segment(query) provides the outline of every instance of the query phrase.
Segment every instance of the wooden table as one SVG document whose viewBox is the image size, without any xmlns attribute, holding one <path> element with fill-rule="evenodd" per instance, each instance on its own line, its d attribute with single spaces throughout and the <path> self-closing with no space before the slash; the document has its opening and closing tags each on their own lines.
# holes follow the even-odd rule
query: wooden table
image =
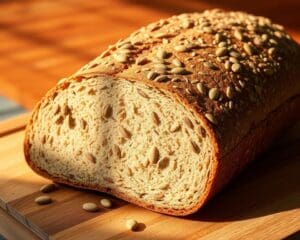
<svg viewBox="0 0 300 240">
<path fill-rule="evenodd" d="M 73 239 L 134 240 L 178 240 L 183 239 L 200 240 L 216 240 L 259 239 L 274 240 L 286 238 L 290 240 L 299 239 L 300 235 L 300 193 L 299 183 L 300 161 L 300 122 L 289 131 L 263 156 L 255 162 L 237 179 L 200 211 L 190 216 L 184 217 L 174 217 L 152 212 L 117 199 L 113 200 L 115 206 L 111 209 L 102 209 L 97 213 L 88 213 L 81 210 L 81 205 L 86 201 L 98 202 L 105 194 L 86 191 L 80 191 L 73 188 L 62 186 L 56 192 L 50 193 L 55 202 L 50 205 L 44 206 L 38 206 L 34 203 L 34 199 L 41 194 L 38 188 L 49 181 L 34 173 L 26 164 L 22 152 L 22 145 L 24 134 L 24 128 L 28 115 L 23 115 L 0 124 L 0 233 L 11 240 L 18 239 L 37 239 L 37 235 L 44 239 Z M 126 218 L 133 218 L 144 224 L 139 232 L 130 232 L 125 227 Z"/>
<path fill-rule="evenodd" d="M 268 1 L 254 0 L 250 1 L 230 0 L 225 1 L 211 0 L 191 0 L 187 1 L 169 0 L 153 0 L 149 1 L 135 0 L 112 0 L 107 1 L 79 0 L 43 0 L 9 1 L 0 1 L 0 94 L 11 98 L 28 108 L 31 109 L 44 93 L 60 79 L 72 73 L 85 63 L 92 59 L 96 56 L 110 44 L 126 36 L 134 30 L 146 24 L 178 13 L 196 11 L 217 7 L 232 10 L 244 10 L 255 14 L 268 16 L 277 22 L 286 26 L 288 31 L 299 41 L 300 37 L 300 0 L 276 0 Z"/>
</svg>

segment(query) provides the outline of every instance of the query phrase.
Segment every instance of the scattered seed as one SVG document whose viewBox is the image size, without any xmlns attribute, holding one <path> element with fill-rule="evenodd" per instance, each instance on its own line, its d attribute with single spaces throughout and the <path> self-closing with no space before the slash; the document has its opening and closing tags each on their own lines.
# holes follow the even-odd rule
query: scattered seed
<svg viewBox="0 0 300 240">
<path fill-rule="evenodd" d="M 176 67 L 172 69 L 171 72 L 171 73 L 176 74 L 183 75 L 191 73 L 184 68 L 180 67 Z"/>
<path fill-rule="evenodd" d="M 112 204 L 111 200 L 109 199 L 104 198 L 100 200 L 100 203 L 103 207 L 107 208 L 111 208 Z"/>
<path fill-rule="evenodd" d="M 108 118 L 111 117 L 112 113 L 112 106 L 110 104 L 106 104 L 103 108 L 102 111 L 102 115 L 104 118 Z"/>
<path fill-rule="evenodd" d="M 120 128 L 120 132 L 123 137 L 128 139 L 131 138 L 131 133 L 125 128 L 121 126 Z"/>
<path fill-rule="evenodd" d="M 149 71 L 147 75 L 147 77 L 149 80 L 153 80 L 158 76 L 160 75 L 158 73 L 153 71 Z"/>
<path fill-rule="evenodd" d="M 96 159 L 94 155 L 90 153 L 86 153 L 86 159 L 90 162 L 95 164 L 96 163 Z"/>
<path fill-rule="evenodd" d="M 234 57 L 230 57 L 229 60 L 231 63 L 239 63 L 239 60 L 238 59 Z"/>
<path fill-rule="evenodd" d="M 220 57 L 226 55 L 228 51 L 226 47 L 220 47 L 222 48 L 217 48 L 216 53 L 215 51 L 216 55 L 216 56 Z"/>
<path fill-rule="evenodd" d="M 232 67 L 231 65 L 231 70 L 236 73 L 236 72 L 240 72 L 241 68 L 241 65 L 238 63 L 233 63 Z"/>
<path fill-rule="evenodd" d="M 223 41 L 222 43 L 221 41 L 218 45 L 218 47 L 226 47 L 227 45 L 227 43 Z"/>
<path fill-rule="evenodd" d="M 235 51 L 230 51 L 230 54 L 228 54 L 232 57 L 239 59 L 241 57 L 240 53 L 239 53 Z"/>
<path fill-rule="evenodd" d="M 186 46 L 180 45 L 178 45 L 174 47 L 174 50 L 177 52 L 184 52 L 188 51 L 188 48 Z"/>
<path fill-rule="evenodd" d="M 159 189 L 164 190 L 168 189 L 169 187 L 169 183 L 165 183 L 161 185 L 160 184 Z"/>
<path fill-rule="evenodd" d="M 99 210 L 99 206 L 98 208 L 97 204 L 89 202 L 85 203 L 82 205 L 83 210 L 87 211 L 88 212 L 97 212 Z"/>
<path fill-rule="evenodd" d="M 206 113 L 205 116 L 211 123 L 216 124 L 217 124 L 217 122 L 215 118 L 212 114 L 208 113 Z"/>
<path fill-rule="evenodd" d="M 119 158 L 121 158 L 121 151 L 120 147 L 116 144 L 114 144 L 112 148 L 114 155 L 118 157 Z"/>
<path fill-rule="evenodd" d="M 194 126 L 192 122 L 188 117 L 184 117 L 183 120 L 186 125 L 187 126 L 192 129 L 194 128 Z"/>
<path fill-rule="evenodd" d="M 129 230 L 133 231 L 137 230 L 138 226 L 138 222 L 136 220 L 132 219 L 128 219 L 126 222 L 126 226 Z"/>
<path fill-rule="evenodd" d="M 190 146 L 192 151 L 197 154 L 200 152 L 200 149 L 198 145 L 192 140 L 190 140 Z"/>
<path fill-rule="evenodd" d="M 41 187 L 40 190 L 42 193 L 48 193 L 52 192 L 56 189 L 56 185 L 52 183 L 48 184 L 46 184 Z"/>
<path fill-rule="evenodd" d="M 155 146 L 151 149 L 149 158 L 150 162 L 155 164 L 157 163 L 159 159 L 159 154 L 160 156 L 158 148 Z"/>
<path fill-rule="evenodd" d="M 229 86 L 226 88 L 226 96 L 231 99 L 233 96 L 233 88 Z"/>
<path fill-rule="evenodd" d="M 211 88 L 209 91 L 208 95 L 211 100 L 215 100 L 218 99 L 219 95 L 219 90 L 216 88 Z"/>
<path fill-rule="evenodd" d="M 44 195 L 42 196 L 40 196 L 35 199 L 35 202 L 39 205 L 41 205 L 50 204 L 52 201 L 51 197 Z"/>
</svg>

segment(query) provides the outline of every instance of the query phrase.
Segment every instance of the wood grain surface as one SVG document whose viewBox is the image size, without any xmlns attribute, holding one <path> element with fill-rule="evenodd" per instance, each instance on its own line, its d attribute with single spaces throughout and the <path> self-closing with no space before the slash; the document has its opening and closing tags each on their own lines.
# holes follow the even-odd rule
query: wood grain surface
<svg viewBox="0 0 300 240">
<path fill-rule="evenodd" d="M 114 0 L 110 1 L 76 0 L 0 0 L 0 94 L 13 99 L 29 109 L 61 78 L 69 75 L 96 56 L 109 45 L 126 36 L 133 31 L 146 24 L 178 13 L 200 11 L 212 8 L 221 8 L 229 10 L 243 10 L 254 14 L 266 16 L 285 26 L 295 39 L 300 40 L 300 0 L 276 0 L 268 1 L 254 0 L 250 1 L 228 0 L 223 1 L 217 0 L 191 0 L 187 1 L 167 0 Z"/>
<path fill-rule="evenodd" d="M 60 185 L 58 190 L 49 194 L 55 201 L 49 205 L 40 206 L 34 203 L 34 199 L 41 194 L 38 189 L 49 181 L 35 174 L 26 164 L 23 156 L 22 147 L 24 130 L 19 127 L 15 129 L 15 123 L 20 124 L 20 117 L 18 121 L 5 122 L 5 125 L 0 124 L 0 128 L 3 133 L 0 139 L 0 207 L 10 215 L 42 239 L 137 239 L 141 240 L 146 239 L 161 240 L 176 239 L 282 239 L 291 236 L 299 237 L 300 223 L 300 192 L 299 183 L 300 161 L 300 122 L 287 132 L 269 151 L 254 162 L 237 179 L 200 211 L 188 217 L 173 217 L 155 213 L 108 196 L 104 194 L 90 191 L 83 191 L 69 187 Z M 113 200 L 113 209 L 102 208 L 96 213 L 87 213 L 80 208 L 84 202 L 93 202 L 98 203 L 102 197 L 108 197 Z M 141 223 L 138 233 L 126 230 L 125 224 L 127 218 L 133 218 Z M 16 227 L 14 236 L 20 236 Z"/>
</svg>

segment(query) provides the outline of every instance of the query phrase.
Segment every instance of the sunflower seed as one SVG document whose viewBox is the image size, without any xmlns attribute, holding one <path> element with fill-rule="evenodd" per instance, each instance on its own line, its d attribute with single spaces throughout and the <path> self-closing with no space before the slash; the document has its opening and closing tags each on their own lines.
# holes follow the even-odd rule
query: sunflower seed
<svg viewBox="0 0 300 240">
<path fill-rule="evenodd" d="M 114 54 L 113 56 L 116 61 L 122 63 L 126 63 L 128 60 L 128 55 L 125 53 L 117 53 L 119 54 Z"/>
<path fill-rule="evenodd" d="M 90 162 L 94 164 L 96 163 L 96 159 L 94 155 L 90 153 L 86 153 L 86 159 Z"/>
<path fill-rule="evenodd" d="M 222 48 L 217 48 L 216 53 L 215 51 L 216 56 L 220 57 L 226 55 L 228 51 L 226 47 L 220 47 Z"/>
<path fill-rule="evenodd" d="M 183 75 L 191 73 L 184 68 L 180 67 L 176 67 L 172 69 L 171 72 L 171 73 L 176 74 Z"/>
<path fill-rule="evenodd" d="M 120 132 L 123 137 L 128 139 L 131 138 L 131 133 L 125 128 L 121 126 L 120 128 Z"/>
<path fill-rule="evenodd" d="M 148 99 L 149 97 L 145 92 L 139 89 L 137 89 L 137 93 L 141 96 Z"/>
<path fill-rule="evenodd" d="M 231 70 L 234 72 L 240 72 L 241 68 L 241 65 L 239 63 L 235 63 L 231 66 Z"/>
<path fill-rule="evenodd" d="M 158 76 L 160 75 L 156 72 L 152 71 L 150 71 L 149 73 L 148 71 L 147 77 L 149 80 L 153 80 Z"/>
<path fill-rule="evenodd" d="M 150 162 L 155 164 L 156 163 L 157 163 L 159 159 L 159 154 L 160 156 L 158 148 L 154 146 L 152 149 L 151 149 L 149 158 Z"/>
<path fill-rule="evenodd" d="M 95 203 L 87 202 L 88 203 L 84 203 L 82 206 L 83 210 L 87 211 L 88 212 L 96 212 L 100 209 L 99 208 Z"/>
<path fill-rule="evenodd" d="M 160 124 L 160 120 L 158 114 L 156 112 L 152 112 L 151 115 L 152 122 L 156 125 L 159 125 Z"/>
<path fill-rule="evenodd" d="M 170 159 L 167 157 L 165 157 L 161 159 L 158 163 L 158 167 L 161 171 L 162 170 L 168 167 Z"/>
<path fill-rule="evenodd" d="M 107 118 L 111 117 L 112 113 L 112 106 L 109 104 L 107 104 L 103 107 L 102 112 L 102 117 Z"/>
<path fill-rule="evenodd" d="M 174 34 L 168 33 L 161 32 L 154 34 L 154 37 L 157 38 L 169 38 L 174 36 Z"/>
<path fill-rule="evenodd" d="M 224 64 L 225 69 L 228 70 L 231 68 L 231 64 L 230 61 L 226 60 Z"/>
<path fill-rule="evenodd" d="M 164 194 L 162 193 L 158 193 L 156 194 L 155 194 L 153 198 L 155 201 L 159 201 L 163 199 L 164 198 Z"/>
<path fill-rule="evenodd" d="M 194 128 L 194 126 L 192 122 L 188 117 L 184 117 L 183 120 L 186 125 L 187 126 L 192 129 Z"/>
<path fill-rule="evenodd" d="M 111 208 L 112 204 L 111 200 L 104 198 L 100 200 L 100 204 L 104 207 L 107 208 Z"/>
<path fill-rule="evenodd" d="M 162 75 L 157 77 L 154 79 L 154 81 L 159 82 L 165 82 L 169 80 L 169 77 L 166 75 Z"/>
<path fill-rule="evenodd" d="M 48 193 L 52 192 L 56 189 L 56 185 L 53 183 L 49 183 L 51 184 L 46 184 L 41 187 L 40 190 L 42 193 Z"/>
<path fill-rule="evenodd" d="M 235 51 L 230 51 L 229 55 L 232 57 L 239 59 L 241 57 L 240 53 L 239 53 Z"/>
<path fill-rule="evenodd" d="M 86 129 L 87 123 L 84 119 L 80 119 L 80 125 L 82 129 Z"/>
<path fill-rule="evenodd" d="M 234 35 L 235 38 L 241 41 L 243 40 L 243 35 L 241 31 L 237 30 L 235 30 L 233 35 Z"/>
<path fill-rule="evenodd" d="M 243 47 L 245 51 L 248 55 L 253 55 L 254 51 L 253 47 L 247 43 L 246 42 L 243 46 Z"/>
<path fill-rule="evenodd" d="M 112 148 L 114 155 L 118 157 L 119 158 L 121 158 L 121 151 L 120 147 L 116 144 L 114 144 Z"/>
<path fill-rule="evenodd" d="M 148 63 L 150 61 L 146 58 L 140 58 L 142 59 L 137 59 L 136 62 L 137 65 L 144 65 Z"/>
<path fill-rule="evenodd" d="M 190 147 L 193 152 L 197 154 L 200 152 L 200 149 L 198 145 L 192 140 L 190 140 Z"/>
<path fill-rule="evenodd" d="M 156 56 L 160 59 L 164 59 L 169 57 L 170 54 L 163 50 L 164 49 L 159 49 L 157 52 Z"/>
<path fill-rule="evenodd" d="M 63 116 L 58 116 L 55 121 L 56 124 L 61 124 L 63 121 L 64 120 Z"/>
<path fill-rule="evenodd" d="M 200 93 L 205 95 L 206 93 L 206 87 L 201 83 L 199 83 L 196 85 L 197 89 Z"/>
<path fill-rule="evenodd" d="M 211 100 L 216 100 L 219 96 L 219 90 L 216 88 L 211 88 L 209 91 L 208 95 Z"/>
<path fill-rule="evenodd" d="M 174 47 L 174 50 L 177 52 L 184 52 L 188 51 L 188 48 L 186 46 L 180 45 L 178 45 Z"/>
<path fill-rule="evenodd" d="M 217 122 L 215 118 L 212 114 L 208 113 L 206 113 L 205 116 L 208 120 L 214 124 L 217 124 Z"/>
<path fill-rule="evenodd" d="M 56 105 L 55 106 L 53 111 L 54 115 L 58 114 L 60 110 L 60 106 L 58 104 Z"/>
<path fill-rule="evenodd" d="M 229 85 L 226 89 L 226 96 L 231 99 L 233 96 L 233 90 Z"/>
<path fill-rule="evenodd" d="M 172 61 L 173 62 L 171 63 L 177 67 L 182 67 L 183 65 L 183 63 L 177 59 L 175 59 Z"/>
<path fill-rule="evenodd" d="M 192 21 L 188 20 L 184 20 L 182 23 L 182 27 L 185 29 L 187 29 L 193 27 L 194 23 Z"/>
<path fill-rule="evenodd" d="M 132 219 L 128 219 L 126 222 L 126 225 L 127 229 L 128 229 L 132 231 L 134 231 L 138 229 L 138 222 L 136 220 Z"/>
<path fill-rule="evenodd" d="M 35 199 L 35 202 L 39 205 L 41 205 L 50 204 L 52 201 L 51 197 L 44 195 L 42 196 L 40 196 Z"/>
<path fill-rule="evenodd" d="M 210 62 L 204 62 L 203 65 L 208 68 L 212 70 L 217 70 L 218 68 L 216 65 Z"/>
<path fill-rule="evenodd" d="M 172 126 L 171 124 L 170 131 L 171 133 L 172 131 L 172 133 L 177 131 L 182 127 L 178 124 L 173 124 Z"/>
</svg>

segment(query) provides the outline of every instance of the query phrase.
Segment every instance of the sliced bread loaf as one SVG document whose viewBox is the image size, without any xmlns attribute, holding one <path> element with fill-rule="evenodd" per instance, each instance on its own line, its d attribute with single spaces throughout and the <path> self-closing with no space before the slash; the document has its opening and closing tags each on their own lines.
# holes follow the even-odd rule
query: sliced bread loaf
<svg viewBox="0 0 300 240">
<path fill-rule="evenodd" d="M 62 183 L 109 193 L 152 210 L 173 215 L 186 215 L 195 212 L 212 196 L 234 177 L 251 160 L 269 146 L 272 140 L 284 129 L 299 118 L 300 106 L 300 82 L 297 78 L 300 66 L 299 60 L 300 52 L 299 46 L 283 30 L 282 26 L 274 24 L 268 19 L 239 12 L 224 12 L 217 9 L 200 13 L 184 14 L 151 24 L 135 32 L 128 38 L 110 47 L 97 58 L 85 66 L 72 76 L 62 80 L 37 104 L 26 131 L 24 149 L 27 162 L 38 174 Z"/>
</svg>

